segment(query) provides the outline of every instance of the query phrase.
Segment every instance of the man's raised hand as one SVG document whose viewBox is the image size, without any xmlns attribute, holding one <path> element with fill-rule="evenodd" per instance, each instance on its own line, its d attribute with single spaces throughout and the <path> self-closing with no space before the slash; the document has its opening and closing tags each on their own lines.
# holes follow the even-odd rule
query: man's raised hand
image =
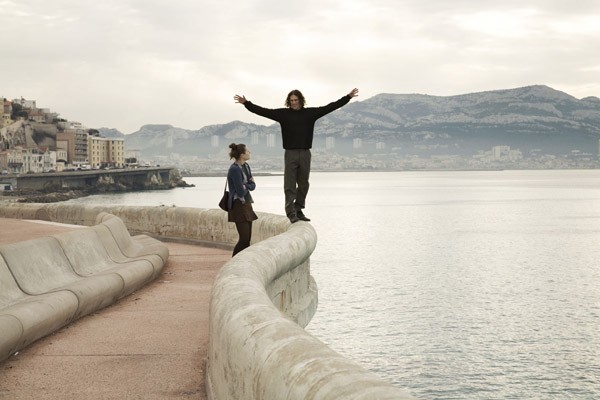
<svg viewBox="0 0 600 400">
<path fill-rule="evenodd" d="M 359 89 L 355 88 L 347 95 L 352 98 L 353 97 L 359 96 L 358 95 L 358 90 Z"/>
<path fill-rule="evenodd" d="M 245 97 L 246 96 L 242 96 L 236 95 L 234 97 L 235 102 L 238 103 L 243 104 L 247 101 Z"/>
</svg>

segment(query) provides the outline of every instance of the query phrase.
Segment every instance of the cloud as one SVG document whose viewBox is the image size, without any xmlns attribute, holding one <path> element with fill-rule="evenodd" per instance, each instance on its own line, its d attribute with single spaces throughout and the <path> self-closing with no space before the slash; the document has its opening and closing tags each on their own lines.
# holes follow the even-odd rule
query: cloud
<svg viewBox="0 0 600 400">
<path fill-rule="evenodd" d="M 356 86 L 361 90 L 358 101 L 382 92 L 449 95 L 543 83 L 578 97 L 600 95 L 600 81 L 597 77 L 600 9 L 598 2 L 589 0 L 567 3 L 556 0 L 513 1 L 469 0 L 443 1 L 397 0 L 309 0 L 302 2 L 284 2 L 273 0 L 247 0 L 242 2 L 108 0 L 102 2 L 64 0 L 19 2 L 0 0 L 0 36 L 5 39 L 1 59 L 0 96 L 35 98 L 40 106 L 52 108 L 63 116 L 93 127 L 113 127 L 130 134 L 146 123 L 165 123 L 189 129 L 235 120 L 271 124 L 233 103 L 233 94 L 242 94 L 265 107 L 280 107 L 288 91 L 297 87 L 306 95 L 309 105 L 321 105 L 340 97 Z"/>
</svg>

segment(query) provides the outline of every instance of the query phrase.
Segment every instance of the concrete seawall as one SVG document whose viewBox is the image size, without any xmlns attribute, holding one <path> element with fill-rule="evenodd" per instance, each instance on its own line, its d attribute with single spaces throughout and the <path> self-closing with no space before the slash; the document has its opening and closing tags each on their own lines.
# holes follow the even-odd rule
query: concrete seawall
<svg viewBox="0 0 600 400">
<path fill-rule="evenodd" d="M 393 399 L 411 398 L 407 394 L 335 352 L 302 329 L 314 315 L 317 305 L 317 291 L 315 281 L 310 275 L 310 257 L 317 243 L 316 233 L 310 224 L 302 222 L 291 225 L 286 217 L 261 213 L 253 226 L 253 245 L 225 264 L 214 283 L 210 306 L 210 330 L 207 377 L 207 391 L 209 398 L 216 400 L 235 399 Z M 0 205 L 0 216 L 6 218 L 34 219 L 91 226 L 100 212 L 108 212 L 121 218 L 132 233 L 142 233 L 168 240 L 198 241 L 216 246 L 230 246 L 237 241 L 237 233 L 233 224 L 227 222 L 226 214 L 220 210 L 173 207 L 88 206 L 65 204 L 14 204 Z"/>
</svg>

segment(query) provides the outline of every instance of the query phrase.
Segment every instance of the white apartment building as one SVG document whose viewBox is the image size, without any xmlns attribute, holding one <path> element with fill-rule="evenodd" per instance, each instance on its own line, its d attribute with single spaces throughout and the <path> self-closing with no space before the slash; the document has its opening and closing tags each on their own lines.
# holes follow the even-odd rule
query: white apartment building
<svg viewBox="0 0 600 400">
<path fill-rule="evenodd" d="M 494 160 L 506 161 L 507 160 L 512 161 L 516 161 L 522 159 L 522 152 L 518 149 L 511 149 L 510 146 L 504 145 L 500 146 L 496 146 L 492 147 L 492 155 Z"/>
<path fill-rule="evenodd" d="M 326 137 L 325 144 L 326 149 L 334 149 L 335 147 L 335 137 L 334 137 L 328 136 L 330 137 Z"/>
<path fill-rule="evenodd" d="M 57 155 L 55 151 L 51 151 L 44 149 L 17 147 L 13 149 L 10 149 L 0 152 L 0 169 L 13 173 L 41 173 L 56 169 L 56 159 Z"/>
<path fill-rule="evenodd" d="M 259 136 L 258 132 L 252 132 L 251 137 L 251 144 L 253 145 L 257 145 L 259 142 Z"/>
</svg>

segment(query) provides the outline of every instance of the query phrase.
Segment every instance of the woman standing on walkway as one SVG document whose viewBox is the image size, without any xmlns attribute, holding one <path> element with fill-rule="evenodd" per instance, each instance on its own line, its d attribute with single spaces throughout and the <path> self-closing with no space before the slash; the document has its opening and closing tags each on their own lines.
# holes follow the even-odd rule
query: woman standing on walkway
<svg viewBox="0 0 600 400">
<path fill-rule="evenodd" d="M 233 256 L 244 249 L 250 246 L 252 231 L 252 222 L 258 218 L 254 212 L 252 206 L 253 200 L 250 192 L 257 188 L 252 176 L 250 167 L 246 162 L 250 157 L 250 153 L 245 144 L 238 144 L 232 143 L 229 145 L 230 151 L 230 159 L 235 159 L 235 162 L 230 166 L 227 177 L 229 189 L 228 208 L 228 221 L 235 223 L 239 235 L 239 239 L 233 251 Z"/>
</svg>

